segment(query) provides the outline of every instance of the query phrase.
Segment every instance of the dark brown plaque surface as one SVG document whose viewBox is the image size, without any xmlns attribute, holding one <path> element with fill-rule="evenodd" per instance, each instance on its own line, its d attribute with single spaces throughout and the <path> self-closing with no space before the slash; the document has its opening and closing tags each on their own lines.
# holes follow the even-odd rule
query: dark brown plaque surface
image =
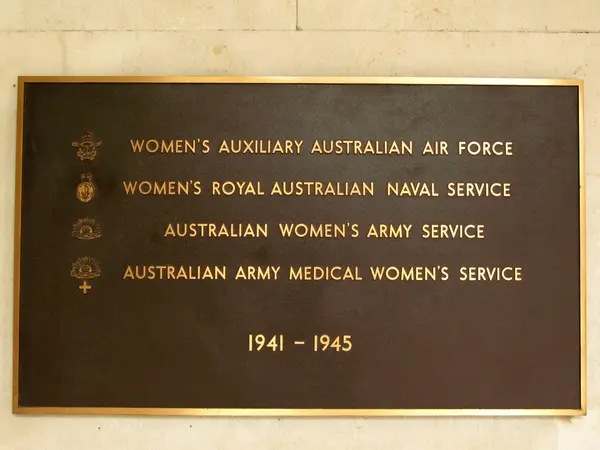
<svg viewBox="0 0 600 450">
<path fill-rule="evenodd" d="M 573 80 L 166 78 L 20 78 L 16 223 L 14 411 L 23 413 L 131 414 L 430 415 L 493 414 L 570 415 L 585 414 L 585 307 L 582 85 Z"/>
</svg>

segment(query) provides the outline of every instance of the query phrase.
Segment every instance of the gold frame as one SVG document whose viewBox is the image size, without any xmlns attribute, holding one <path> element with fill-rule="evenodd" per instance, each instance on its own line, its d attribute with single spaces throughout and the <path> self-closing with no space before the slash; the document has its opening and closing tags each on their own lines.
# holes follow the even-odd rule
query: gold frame
<svg viewBox="0 0 600 450">
<path fill-rule="evenodd" d="M 15 230 L 13 328 L 13 394 L 12 410 L 14 414 L 125 415 L 184 416 L 343 416 L 351 417 L 364 416 L 437 416 L 441 417 L 456 416 L 582 416 L 587 414 L 587 351 L 586 272 L 585 155 L 583 93 L 583 80 L 569 79 L 476 78 L 364 77 L 211 77 L 135 76 L 26 76 L 18 78 L 17 142 L 15 202 Z M 21 407 L 18 400 L 19 386 L 20 263 L 23 127 L 24 83 L 233 83 L 256 84 L 409 84 L 432 85 L 509 85 L 532 86 L 577 86 L 579 97 L 579 165 L 580 187 L 579 191 L 580 209 L 580 289 L 581 405 L 580 409 L 217 409 L 195 408 L 139 408 L 117 407 Z"/>
</svg>

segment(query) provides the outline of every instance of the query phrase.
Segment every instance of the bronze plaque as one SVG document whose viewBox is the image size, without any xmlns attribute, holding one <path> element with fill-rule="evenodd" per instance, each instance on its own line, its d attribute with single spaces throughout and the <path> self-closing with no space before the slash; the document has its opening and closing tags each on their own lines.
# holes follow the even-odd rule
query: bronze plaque
<svg viewBox="0 0 600 450">
<path fill-rule="evenodd" d="M 332 78 L 25 78 L 19 82 L 15 248 L 14 411 L 18 413 L 245 415 L 577 415 L 585 414 L 585 290 L 582 83 L 575 80 Z"/>
</svg>

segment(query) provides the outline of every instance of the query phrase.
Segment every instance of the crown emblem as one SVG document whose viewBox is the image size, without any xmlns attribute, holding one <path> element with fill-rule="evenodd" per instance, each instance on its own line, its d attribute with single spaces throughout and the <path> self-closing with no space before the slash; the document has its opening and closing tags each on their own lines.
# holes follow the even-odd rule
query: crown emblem
<svg viewBox="0 0 600 450">
<path fill-rule="evenodd" d="M 81 161 L 88 160 L 93 161 L 97 155 L 97 151 L 102 145 L 102 141 L 94 142 L 92 134 L 88 130 L 81 138 L 80 142 L 76 141 L 72 142 L 72 146 L 77 148 L 77 155 Z"/>
<path fill-rule="evenodd" d="M 96 188 L 92 180 L 92 175 L 89 173 L 85 173 L 81 175 L 81 182 L 77 185 L 76 190 L 76 196 L 79 201 L 86 203 L 91 201 L 95 194 Z"/>
<path fill-rule="evenodd" d="M 85 256 L 78 258 L 72 265 L 70 276 L 80 280 L 90 280 L 99 277 L 101 273 L 100 267 L 97 261 L 90 257 Z"/>
<path fill-rule="evenodd" d="M 87 218 L 78 219 L 76 223 L 73 226 L 72 233 L 72 237 L 82 240 L 91 240 L 100 238 L 102 235 L 101 228 L 97 222 L 93 219 L 85 217 Z"/>
</svg>

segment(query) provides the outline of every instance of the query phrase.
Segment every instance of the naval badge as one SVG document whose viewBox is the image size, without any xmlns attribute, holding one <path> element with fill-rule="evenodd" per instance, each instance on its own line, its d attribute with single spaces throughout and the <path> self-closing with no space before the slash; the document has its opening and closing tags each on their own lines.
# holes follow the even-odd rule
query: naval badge
<svg viewBox="0 0 600 450">
<path fill-rule="evenodd" d="M 72 231 L 72 237 L 82 240 L 91 240 L 100 238 L 102 235 L 100 225 L 93 219 L 86 217 L 78 220 L 73 226 Z"/>
<path fill-rule="evenodd" d="M 92 180 L 92 175 L 89 173 L 85 173 L 81 175 L 81 182 L 77 185 L 76 192 L 76 196 L 78 200 L 85 203 L 91 201 L 95 194 L 96 188 Z"/>
<path fill-rule="evenodd" d="M 77 155 L 81 161 L 88 160 L 93 161 L 97 155 L 97 151 L 102 145 L 102 141 L 94 142 L 92 134 L 88 130 L 81 138 L 81 142 L 76 141 L 72 142 L 72 146 L 77 148 Z"/>
</svg>

